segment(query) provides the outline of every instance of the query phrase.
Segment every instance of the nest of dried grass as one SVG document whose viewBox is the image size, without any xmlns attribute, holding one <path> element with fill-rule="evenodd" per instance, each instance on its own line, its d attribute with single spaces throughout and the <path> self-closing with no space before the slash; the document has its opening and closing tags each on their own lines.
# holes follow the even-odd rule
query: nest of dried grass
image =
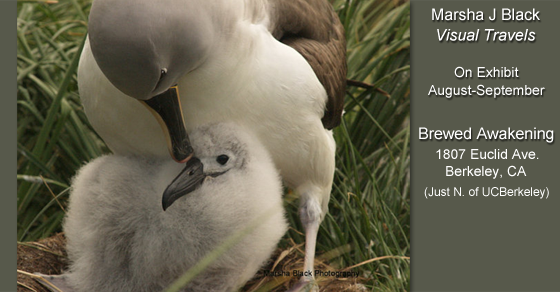
<svg viewBox="0 0 560 292">
<path fill-rule="evenodd" d="M 67 267 L 66 240 L 63 234 L 59 233 L 51 237 L 35 242 L 18 243 L 17 248 L 17 291 L 29 292 L 27 291 L 50 292 L 34 280 L 35 275 L 32 273 L 37 272 L 48 275 L 59 274 Z"/>
<path fill-rule="evenodd" d="M 50 292 L 35 280 L 34 272 L 50 275 L 61 274 L 68 264 L 65 248 L 66 240 L 63 234 L 59 233 L 51 237 L 35 242 L 18 243 L 17 250 L 17 292 L 26 292 L 30 291 L 45 292 Z M 277 249 L 267 264 L 258 272 L 256 276 L 243 287 L 240 291 L 284 291 L 296 284 L 299 279 L 298 275 L 293 275 L 293 270 L 301 270 L 304 260 L 303 256 L 302 245 L 293 244 L 289 249 Z M 360 282 L 365 282 L 365 278 L 359 277 L 342 278 L 338 277 L 317 277 L 317 282 L 321 291 L 327 292 L 350 291 L 368 291 Z M 317 259 L 315 263 L 316 269 L 324 271 L 338 271 L 325 261 Z M 264 276 L 270 272 L 276 275 L 289 272 L 290 276 Z"/>
</svg>

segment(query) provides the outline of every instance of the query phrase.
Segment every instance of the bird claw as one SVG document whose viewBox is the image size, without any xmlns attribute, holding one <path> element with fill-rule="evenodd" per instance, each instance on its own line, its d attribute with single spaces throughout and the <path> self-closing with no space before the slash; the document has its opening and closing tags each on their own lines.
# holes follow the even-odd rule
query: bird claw
<svg viewBox="0 0 560 292">
<path fill-rule="evenodd" d="M 319 288 L 314 278 L 312 277 L 307 277 L 303 276 L 305 277 L 301 277 L 299 281 L 290 289 L 286 292 L 318 292 Z"/>
</svg>

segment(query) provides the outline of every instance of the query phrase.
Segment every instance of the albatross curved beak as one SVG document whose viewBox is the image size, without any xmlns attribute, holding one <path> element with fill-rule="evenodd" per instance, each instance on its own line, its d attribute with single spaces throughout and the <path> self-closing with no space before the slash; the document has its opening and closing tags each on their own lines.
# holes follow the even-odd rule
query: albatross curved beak
<svg viewBox="0 0 560 292">
<path fill-rule="evenodd" d="M 165 134 L 169 151 L 174 160 L 180 163 L 184 163 L 192 157 L 193 151 L 190 141 L 185 128 L 181 105 L 177 86 L 173 86 L 164 92 L 150 99 L 139 101 L 145 105 L 156 118 L 158 121 Z"/>
<path fill-rule="evenodd" d="M 168 186 L 164 192 L 162 199 L 162 206 L 164 211 L 174 203 L 178 199 L 198 189 L 208 177 L 215 178 L 226 173 L 228 170 L 219 172 L 207 173 L 203 172 L 203 165 L 199 158 L 195 157 L 190 158 L 185 167 L 173 181 Z"/>
<path fill-rule="evenodd" d="M 162 206 L 164 211 L 170 206 L 178 199 L 194 191 L 199 188 L 202 184 L 206 176 L 203 172 L 203 165 L 199 159 L 194 157 L 187 162 L 185 167 L 175 179 L 168 186 L 164 192 L 162 199 Z"/>
</svg>

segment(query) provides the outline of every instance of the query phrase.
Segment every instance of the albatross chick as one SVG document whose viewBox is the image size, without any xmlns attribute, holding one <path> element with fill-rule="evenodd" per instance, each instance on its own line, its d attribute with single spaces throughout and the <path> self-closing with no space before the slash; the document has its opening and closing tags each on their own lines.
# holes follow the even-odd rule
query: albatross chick
<svg viewBox="0 0 560 292">
<path fill-rule="evenodd" d="M 186 291 L 234 291 L 251 278 L 268 258 L 287 229 L 282 202 L 282 192 L 280 178 L 267 152 L 257 139 L 239 127 L 228 123 L 198 128 L 190 134 L 196 156 L 203 164 L 203 183 L 189 194 L 176 199 L 165 212 L 161 207 L 162 195 L 169 184 L 179 173 L 184 166 L 168 159 L 142 156 L 109 155 L 96 159 L 82 168 L 74 180 L 69 209 L 64 225 L 64 230 L 68 239 L 68 253 L 71 264 L 65 280 L 75 291 L 160 291 L 164 289 L 206 255 L 221 244 L 231 235 L 261 219 L 260 224 L 231 249 L 224 253 L 203 272 L 187 285 Z M 180 177 L 169 186 L 175 191 L 182 186 Z"/>
</svg>

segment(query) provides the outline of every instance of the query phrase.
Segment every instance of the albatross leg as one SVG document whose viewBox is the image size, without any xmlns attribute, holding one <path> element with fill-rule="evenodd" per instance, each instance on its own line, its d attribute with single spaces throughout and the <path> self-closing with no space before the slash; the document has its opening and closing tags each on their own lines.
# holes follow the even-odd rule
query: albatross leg
<svg viewBox="0 0 560 292">
<path fill-rule="evenodd" d="M 314 260 L 316 247 L 316 243 L 319 225 L 318 219 L 313 221 L 309 222 L 304 226 L 305 228 L 306 239 L 305 250 L 304 266 L 305 270 L 308 274 L 307 278 L 314 279 Z"/>
<path fill-rule="evenodd" d="M 304 276 L 300 278 L 299 282 L 288 291 L 318 291 L 318 287 L 315 282 L 314 271 L 314 262 L 316 246 L 317 236 L 323 213 L 321 205 L 314 196 L 310 196 L 307 192 L 302 194 L 299 210 L 300 219 L 305 230 L 306 241 L 305 244 L 304 271 Z"/>
<path fill-rule="evenodd" d="M 318 291 L 318 287 L 315 282 L 314 271 L 314 262 L 318 229 L 320 224 L 320 220 L 313 220 L 304 225 L 306 237 L 305 251 L 304 264 L 304 268 L 308 275 L 304 275 L 300 280 L 300 283 L 304 284 L 305 291 Z"/>
</svg>

